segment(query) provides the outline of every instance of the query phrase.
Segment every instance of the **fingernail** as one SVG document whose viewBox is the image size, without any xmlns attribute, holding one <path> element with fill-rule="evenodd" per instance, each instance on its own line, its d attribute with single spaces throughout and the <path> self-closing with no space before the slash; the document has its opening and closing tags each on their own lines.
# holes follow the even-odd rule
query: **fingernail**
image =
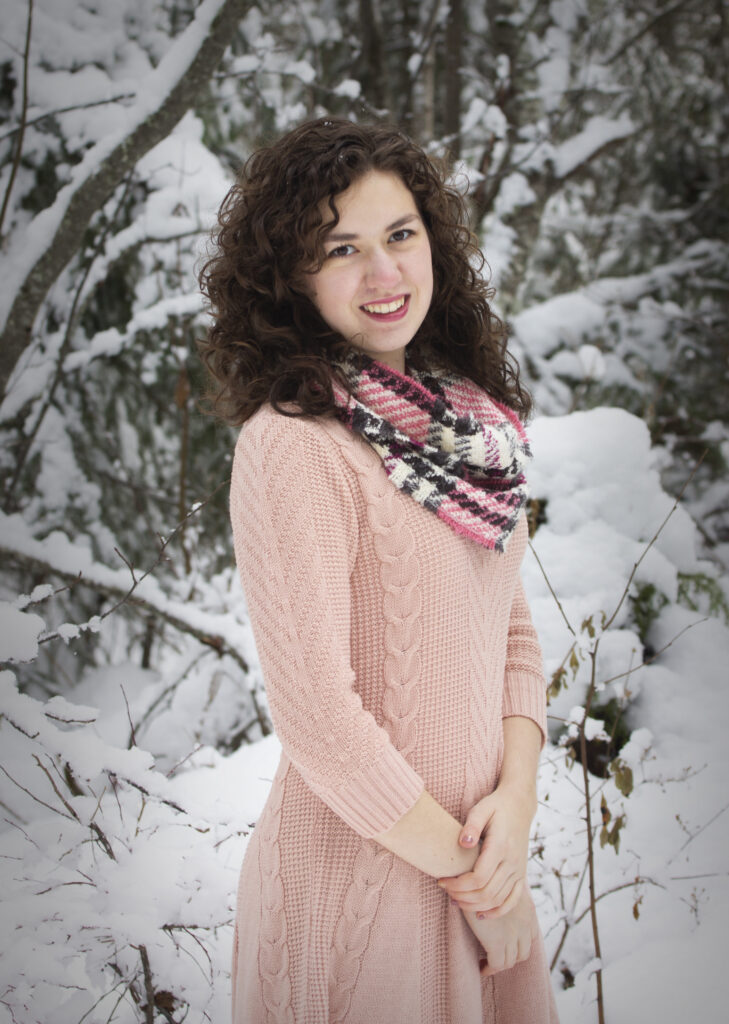
<svg viewBox="0 0 729 1024">
<path fill-rule="evenodd" d="M 470 844 L 474 842 L 474 837 L 470 834 L 464 834 L 461 838 L 461 842 Z"/>
<path fill-rule="evenodd" d="M 476 916 L 479 920 L 483 920 L 486 916 L 487 915 L 483 912 L 477 912 Z"/>
</svg>

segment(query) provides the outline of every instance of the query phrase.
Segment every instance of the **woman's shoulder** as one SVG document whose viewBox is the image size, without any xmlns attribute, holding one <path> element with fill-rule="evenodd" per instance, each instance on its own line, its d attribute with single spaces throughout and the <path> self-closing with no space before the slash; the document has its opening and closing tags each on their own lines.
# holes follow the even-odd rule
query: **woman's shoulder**
<svg viewBox="0 0 729 1024">
<path fill-rule="evenodd" d="M 283 403 L 281 413 L 265 402 L 243 425 L 236 446 L 233 465 L 234 477 L 238 476 L 244 466 L 249 476 L 253 474 L 261 480 L 272 477 L 293 487 L 302 486 L 304 481 L 315 482 L 317 486 L 345 488 L 351 493 L 356 489 L 355 479 L 362 456 L 355 450 L 361 443 L 342 422 L 333 416 L 319 417 L 285 414 L 300 411 L 294 403 Z"/>
<path fill-rule="evenodd" d="M 255 447 L 261 453 L 283 446 L 290 449 L 296 449 L 302 447 L 331 448 L 333 452 L 337 446 L 332 444 L 333 438 L 338 436 L 347 429 L 334 417 L 317 417 L 302 415 L 300 406 L 293 402 L 281 403 L 281 412 L 274 408 L 269 402 L 264 402 L 243 425 L 239 433 L 236 449 Z"/>
</svg>

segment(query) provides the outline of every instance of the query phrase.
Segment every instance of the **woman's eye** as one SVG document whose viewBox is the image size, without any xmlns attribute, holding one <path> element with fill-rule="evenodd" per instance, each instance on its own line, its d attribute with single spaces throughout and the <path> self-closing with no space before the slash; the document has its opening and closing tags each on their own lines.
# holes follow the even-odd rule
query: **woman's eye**
<svg viewBox="0 0 729 1024">
<path fill-rule="evenodd" d="M 328 252 L 327 258 L 335 258 L 347 256 L 354 252 L 354 246 L 347 244 L 343 244 Z"/>
<path fill-rule="evenodd" d="M 407 239 L 415 234 L 414 230 L 406 228 L 403 228 L 396 231 L 390 236 L 392 241 L 398 242 L 403 241 Z"/>
</svg>

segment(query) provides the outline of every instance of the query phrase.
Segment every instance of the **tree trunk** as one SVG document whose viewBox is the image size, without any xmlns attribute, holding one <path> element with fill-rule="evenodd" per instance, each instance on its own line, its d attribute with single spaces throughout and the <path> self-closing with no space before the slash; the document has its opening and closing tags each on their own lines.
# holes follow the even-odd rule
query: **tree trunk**
<svg viewBox="0 0 729 1024">
<path fill-rule="evenodd" d="M 463 20 L 464 14 L 462 0 L 450 0 L 450 9 L 446 27 L 445 46 L 445 103 L 443 133 L 449 140 L 449 148 L 454 158 L 458 158 L 460 154 L 461 84 L 460 74 L 463 42 Z"/>
</svg>

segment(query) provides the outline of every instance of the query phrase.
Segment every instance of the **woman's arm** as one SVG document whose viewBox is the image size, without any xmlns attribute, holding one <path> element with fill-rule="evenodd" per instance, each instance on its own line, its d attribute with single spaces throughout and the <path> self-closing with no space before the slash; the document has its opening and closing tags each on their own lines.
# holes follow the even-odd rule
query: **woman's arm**
<svg viewBox="0 0 729 1024">
<path fill-rule="evenodd" d="M 474 871 L 463 877 L 443 879 L 444 889 L 465 908 L 497 918 L 517 906 L 521 894 L 526 888 L 526 871 L 531 823 L 536 809 L 536 778 L 540 751 L 546 739 L 546 695 L 541 651 L 521 579 L 517 581 L 511 606 L 505 668 L 502 713 L 504 740 L 504 751 L 499 781 L 495 791 L 475 804 L 469 813 L 460 840 L 461 844 L 472 848 L 485 831 L 484 843 Z"/>
<path fill-rule="evenodd" d="M 439 804 L 429 792 L 423 791 L 413 807 L 402 816 L 391 828 L 372 837 L 381 845 L 419 870 L 436 878 L 446 875 L 461 874 L 472 871 L 479 853 L 478 848 L 466 848 L 458 843 L 463 826 Z"/>
<path fill-rule="evenodd" d="M 479 901 L 473 894 L 474 887 L 481 888 L 494 876 L 497 882 L 504 874 L 499 868 L 503 861 L 519 857 L 527 847 L 530 824 L 536 809 L 536 775 L 541 743 L 541 732 L 532 720 L 521 718 L 504 719 L 504 757 L 499 785 L 495 793 L 475 804 L 463 826 L 425 790 L 414 805 L 389 830 L 372 836 L 377 842 L 426 874 L 443 879 L 443 887 L 467 909 Z M 497 834 L 488 836 L 487 848 L 480 857 L 479 843 L 482 832 L 492 819 Z M 502 816 L 495 813 L 505 804 L 511 809 L 509 830 L 502 828 Z M 485 898 L 492 898 L 491 886 Z M 481 860 L 477 873 L 472 869 Z M 526 871 L 526 855 L 524 855 L 524 876 Z M 503 816 L 506 827 L 508 811 Z"/>
<path fill-rule="evenodd" d="M 533 719 L 520 717 L 504 718 L 504 754 L 499 783 L 494 792 L 474 805 L 459 835 L 459 842 L 463 847 L 475 850 L 485 830 L 483 847 L 472 870 L 459 876 L 441 879 L 442 888 L 465 910 L 470 910 L 496 917 L 507 913 L 516 906 L 525 888 L 530 828 L 536 809 L 536 777 L 542 741 L 541 731 Z"/>
</svg>

